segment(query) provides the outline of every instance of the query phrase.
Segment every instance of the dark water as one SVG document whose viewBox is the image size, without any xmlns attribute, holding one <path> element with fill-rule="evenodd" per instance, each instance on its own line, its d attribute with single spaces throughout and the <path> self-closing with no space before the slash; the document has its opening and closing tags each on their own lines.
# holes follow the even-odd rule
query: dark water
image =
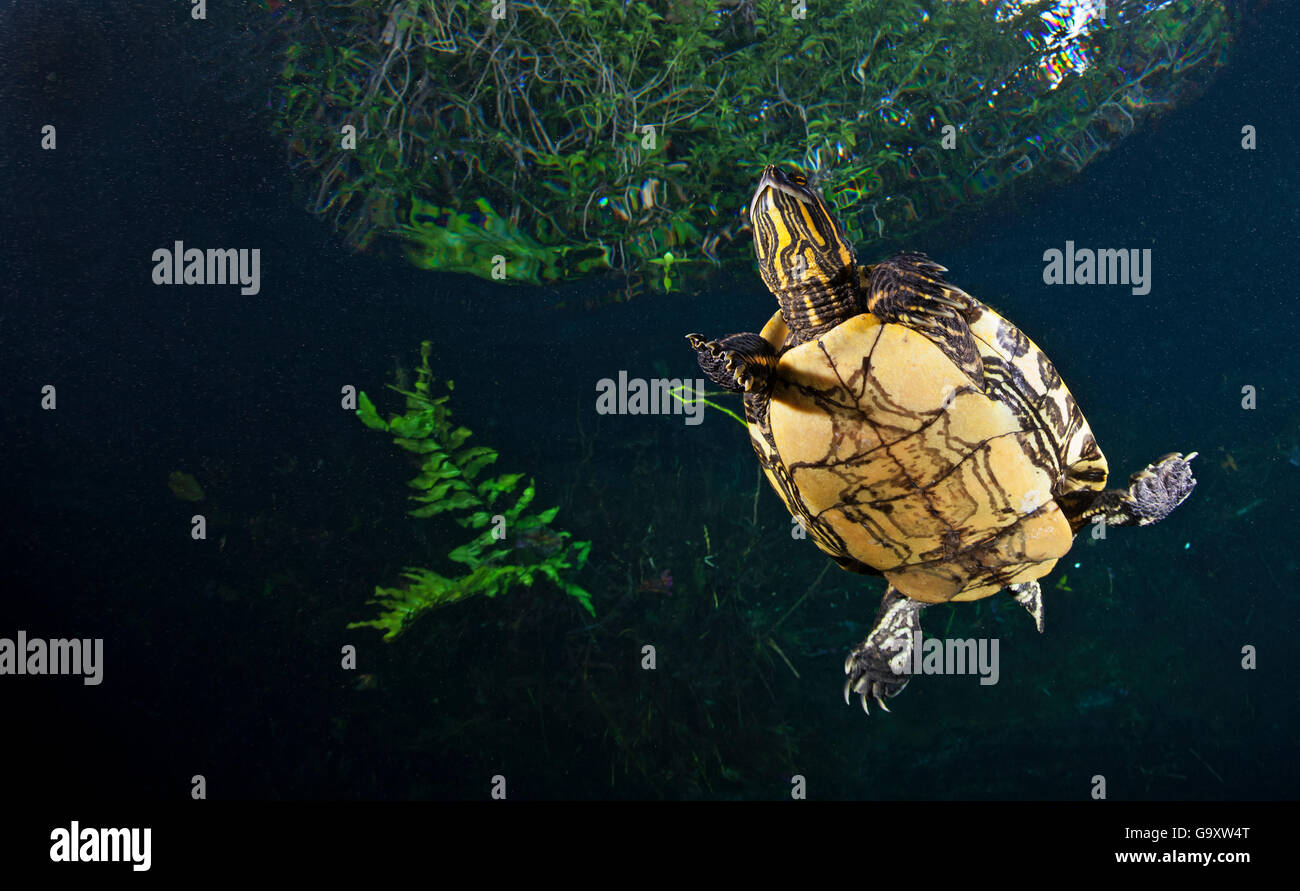
<svg viewBox="0 0 1300 891">
<path fill-rule="evenodd" d="M 1294 755 L 1297 603 L 1300 412 L 1293 257 L 1300 229 L 1294 4 L 1274 3 L 1249 20 L 1232 61 L 1202 98 L 1138 133 L 1066 186 L 956 221 L 913 244 L 947 265 L 953 281 L 1010 316 L 1054 358 L 1108 455 L 1115 483 L 1166 452 L 1199 450 L 1195 495 L 1163 524 L 1080 541 L 1045 584 L 1045 635 L 1006 597 L 928 610 L 926 633 L 1001 640 L 1000 683 L 982 687 L 974 677 L 919 677 L 882 717 L 842 703 L 843 654 L 867 632 L 883 583 L 840 572 L 809 542 L 791 540 L 788 514 L 758 477 L 743 430 L 717 412 L 696 428 L 678 418 L 597 416 L 594 386 L 603 377 L 696 377 L 684 333 L 754 330 L 775 307 L 755 274 L 716 282 L 705 290 L 582 310 L 599 285 L 524 289 L 418 270 L 384 253 L 355 255 L 307 212 L 254 100 L 256 73 L 207 75 L 179 11 L 96 13 L 59 3 L 5 8 L 3 299 L 0 303 L 5 511 L 0 634 L 105 639 L 104 684 L 1 676 L 7 712 L 28 728 L 8 787 L 97 798 L 186 798 L 192 775 L 205 775 L 212 798 L 483 798 L 497 773 L 517 798 L 784 798 L 798 773 L 816 798 L 1085 798 L 1098 774 L 1116 799 L 1292 799 L 1300 790 Z M 366 599 L 408 565 L 435 565 L 464 538 L 459 528 L 405 518 L 409 465 L 387 440 L 338 407 L 344 385 L 379 394 L 397 366 L 412 367 L 422 339 L 432 340 L 434 372 L 455 381 L 455 416 L 501 453 L 500 467 L 535 477 L 541 504 L 562 507 L 556 525 L 594 543 L 581 583 L 593 594 L 596 619 L 543 585 L 432 613 L 392 644 L 345 624 L 374 615 Z M 152 286 L 150 254 L 174 242 L 260 247 L 262 293 Z M 1151 248 L 1154 287 L 1143 297 L 1121 287 L 1046 287 L 1041 253 L 1065 245 Z M 176 469 L 193 473 L 208 494 L 201 508 L 173 497 L 166 480 Z M 39 126 L 59 124 L 58 152 L 35 150 Z M 207 542 L 188 536 L 196 509 L 210 518 Z M 39 410 L 45 384 L 58 387 L 58 411 Z M 1258 150 L 1239 147 L 1245 124 L 1258 128 Z M 645 645 L 656 647 L 658 669 L 640 670 Z M 357 647 L 357 670 L 340 668 L 344 646 Z M 1258 650 L 1258 669 L 1242 670 L 1244 646 Z"/>
</svg>

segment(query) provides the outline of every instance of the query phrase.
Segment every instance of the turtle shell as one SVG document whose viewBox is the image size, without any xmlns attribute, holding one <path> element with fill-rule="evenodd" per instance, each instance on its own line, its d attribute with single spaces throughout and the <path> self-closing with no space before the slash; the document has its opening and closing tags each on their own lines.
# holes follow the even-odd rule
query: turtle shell
<svg viewBox="0 0 1300 891">
<path fill-rule="evenodd" d="M 1071 547 L 1074 531 L 1056 498 L 1069 492 L 1104 487 L 1107 466 L 1081 413 L 1047 357 L 1015 327 L 982 304 L 971 325 L 987 376 L 982 391 L 930 339 L 901 324 L 882 322 L 870 313 L 857 314 L 816 338 L 784 350 L 789 332 L 779 311 L 760 335 L 780 354 L 766 411 L 750 417 L 751 438 L 769 481 L 822 549 L 846 565 L 858 563 L 882 572 L 904 595 L 925 602 L 980 599 L 1011 585 L 1045 576 Z"/>
</svg>

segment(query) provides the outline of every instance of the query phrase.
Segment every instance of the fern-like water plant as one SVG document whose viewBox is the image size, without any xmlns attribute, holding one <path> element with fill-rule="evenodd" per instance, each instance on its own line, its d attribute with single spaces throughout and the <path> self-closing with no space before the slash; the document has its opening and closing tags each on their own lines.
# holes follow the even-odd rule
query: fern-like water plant
<svg viewBox="0 0 1300 891">
<path fill-rule="evenodd" d="M 557 506 L 536 513 L 530 509 L 536 493 L 532 478 L 519 490 L 524 474 L 485 475 L 484 471 L 498 460 L 498 452 L 486 446 L 468 444 L 473 432 L 454 423 L 448 403 L 454 384 L 446 380 L 446 394 L 433 396 L 434 377 L 428 362 L 432 343 L 424 341 L 413 391 L 388 385 L 406 398 L 406 411 L 385 421 L 365 393 L 359 394 L 357 416 L 368 427 L 393 434 L 396 446 L 421 456 L 420 473 L 408 484 L 416 491 L 411 517 L 428 518 L 446 514 L 462 527 L 478 531 L 474 537 L 447 553 L 448 560 L 467 569 L 463 575 L 446 575 L 429 568 L 406 567 L 402 574 L 407 582 L 395 587 L 376 587 L 373 602 L 382 610 L 378 618 L 350 623 L 348 628 L 373 627 L 383 631 L 385 640 L 394 639 L 426 611 L 474 596 L 494 597 L 520 585 L 530 586 L 539 578 L 548 580 L 594 615 L 589 593 L 572 580 L 588 559 L 591 542 L 572 540 L 571 533 L 552 528 Z"/>
</svg>

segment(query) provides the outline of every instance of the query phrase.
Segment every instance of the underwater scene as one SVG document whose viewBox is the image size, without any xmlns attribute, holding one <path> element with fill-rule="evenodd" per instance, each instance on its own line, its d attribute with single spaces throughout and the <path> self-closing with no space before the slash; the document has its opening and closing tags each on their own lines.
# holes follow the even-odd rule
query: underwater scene
<svg viewBox="0 0 1300 891">
<path fill-rule="evenodd" d="M 8 744 L 11 794 L 84 800 L 688 800 L 1265 801 L 1297 798 L 1300 654 L 1288 638 L 1300 618 L 1300 403 L 1294 256 L 1300 240 L 1300 92 L 1294 88 L 1300 8 L 1283 0 L 288 0 L 101 4 L 0 3 L 4 286 L 0 309 L 5 507 L 0 672 L 6 714 L 27 730 Z"/>
</svg>

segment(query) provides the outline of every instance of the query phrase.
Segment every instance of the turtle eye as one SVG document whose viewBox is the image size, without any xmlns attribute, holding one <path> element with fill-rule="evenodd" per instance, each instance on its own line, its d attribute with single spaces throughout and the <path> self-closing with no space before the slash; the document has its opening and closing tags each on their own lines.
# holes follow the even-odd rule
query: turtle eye
<svg viewBox="0 0 1300 891">
<path fill-rule="evenodd" d="M 807 179 L 803 174 L 795 172 L 788 175 L 792 183 L 799 186 L 807 186 Z"/>
</svg>

